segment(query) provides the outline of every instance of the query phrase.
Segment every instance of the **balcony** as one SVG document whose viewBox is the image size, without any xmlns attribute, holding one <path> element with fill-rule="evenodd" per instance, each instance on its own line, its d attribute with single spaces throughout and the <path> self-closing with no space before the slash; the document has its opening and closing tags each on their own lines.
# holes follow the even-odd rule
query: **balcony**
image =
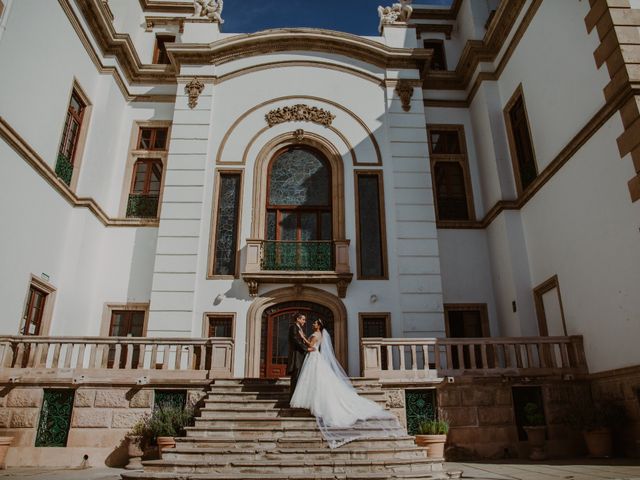
<svg viewBox="0 0 640 480">
<path fill-rule="evenodd" d="M 551 377 L 570 378 L 588 374 L 582 336 L 564 337 L 462 338 L 395 339 L 371 338 L 362 340 L 363 376 L 377 378 L 387 382 L 400 381 L 435 381 L 444 377 Z"/>
<path fill-rule="evenodd" d="M 340 298 L 345 298 L 347 288 L 353 276 L 350 271 L 348 252 L 350 240 L 332 241 L 272 241 L 247 239 L 247 258 L 242 277 L 249 286 L 250 294 L 255 297 L 258 293 L 259 285 L 264 283 L 325 284 L 335 284 Z"/>
<path fill-rule="evenodd" d="M 126 214 L 126 218 L 157 218 L 159 199 L 159 195 L 137 194 L 130 194 L 128 200 Z"/>
<path fill-rule="evenodd" d="M 70 186 L 73 173 L 73 165 L 68 158 L 64 155 L 60 153 L 58 155 L 55 167 L 55 172 L 58 177 L 68 186 Z"/>
<path fill-rule="evenodd" d="M 232 378 L 234 344 L 232 339 L 212 338 L 158 338 L 136 337 L 56 337 L 12 336 L 0 338 L 0 383 L 35 383 L 44 381 L 57 383 L 126 383 L 135 382 L 139 384 L 170 382 L 174 381 L 205 382 L 215 378 Z"/>
</svg>

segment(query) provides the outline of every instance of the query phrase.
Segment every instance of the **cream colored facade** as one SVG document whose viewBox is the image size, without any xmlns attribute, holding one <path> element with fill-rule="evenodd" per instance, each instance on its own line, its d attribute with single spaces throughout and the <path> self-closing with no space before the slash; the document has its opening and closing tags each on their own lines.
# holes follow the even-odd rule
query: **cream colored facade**
<svg viewBox="0 0 640 480">
<path fill-rule="evenodd" d="M 531 0 L 455 0 L 449 9 L 416 4 L 410 21 L 384 25 L 380 36 L 368 37 L 315 29 L 286 29 L 244 34 L 221 32 L 219 24 L 193 15 L 193 2 L 150 0 L 5 0 L 0 25 L 0 182 L 2 335 L 21 334 L 31 283 L 47 291 L 41 336 L 109 336 L 113 310 L 143 310 L 145 337 L 203 338 L 208 335 L 207 315 L 232 317 L 232 357 L 223 362 L 234 378 L 264 376 L 266 320 L 281 305 L 307 301 L 332 313 L 337 353 L 353 377 L 362 374 L 362 317 L 389 318 L 388 338 L 443 338 L 454 327 L 447 311 L 475 310 L 484 318 L 483 337 L 583 336 L 588 371 L 603 375 L 640 365 L 637 340 L 640 336 L 640 271 L 637 139 L 638 116 L 635 63 L 640 11 L 627 2 Z M 330 269 L 269 270 L 264 264 L 270 167 L 282 150 L 307 147 L 323 156 L 330 167 L 332 264 Z M 220 276 L 214 270 L 221 175 L 240 175 L 234 273 Z M 356 185 L 361 175 L 378 178 L 382 275 L 374 279 L 362 274 L 362 216 Z M 163 166 L 157 218 L 126 217 L 136 160 L 157 158 Z M 434 163 L 454 160 L 464 165 L 468 219 L 449 221 L 440 218 Z M 508 126 L 508 108 L 521 91 L 535 159 L 536 177 L 525 189 L 519 187 L 515 142 Z M 86 102 L 70 185 L 55 173 L 69 102 L 75 88 Z M 461 152 L 444 158 L 429 141 L 428 130 L 461 132 Z M 168 127 L 167 151 L 139 150 L 139 128 Z M 176 36 L 166 47 L 169 64 L 154 64 L 154 46 L 161 35 Z M 437 51 L 423 48 L 425 41 L 441 43 L 447 69 L 433 69 Z"/>
</svg>

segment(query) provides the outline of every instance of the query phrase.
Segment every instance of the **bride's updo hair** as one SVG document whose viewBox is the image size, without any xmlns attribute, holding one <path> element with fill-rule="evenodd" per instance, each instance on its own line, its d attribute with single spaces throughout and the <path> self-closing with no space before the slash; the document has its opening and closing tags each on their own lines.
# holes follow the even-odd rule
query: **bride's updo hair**
<svg viewBox="0 0 640 480">
<path fill-rule="evenodd" d="M 318 323 L 320 327 L 320 331 L 324 331 L 325 327 L 323 321 L 319 318 L 315 320 Z"/>
</svg>

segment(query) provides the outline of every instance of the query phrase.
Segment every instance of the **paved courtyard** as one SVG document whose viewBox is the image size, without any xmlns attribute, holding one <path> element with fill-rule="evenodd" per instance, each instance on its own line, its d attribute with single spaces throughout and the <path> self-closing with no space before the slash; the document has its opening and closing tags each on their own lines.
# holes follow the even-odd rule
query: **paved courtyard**
<svg viewBox="0 0 640 480">
<path fill-rule="evenodd" d="M 446 472 L 463 471 L 462 479 L 475 480 L 602 480 L 606 479 L 619 480 L 640 480 L 640 461 L 627 460 L 595 461 L 582 459 L 578 460 L 534 462 L 518 461 L 483 463 L 446 463 L 444 467 Z M 11 468 L 0 472 L 0 478 L 22 478 L 34 480 L 119 480 L 119 474 L 125 470 L 102 468 L 76 469 L 41 469 Z"/>
</svg>

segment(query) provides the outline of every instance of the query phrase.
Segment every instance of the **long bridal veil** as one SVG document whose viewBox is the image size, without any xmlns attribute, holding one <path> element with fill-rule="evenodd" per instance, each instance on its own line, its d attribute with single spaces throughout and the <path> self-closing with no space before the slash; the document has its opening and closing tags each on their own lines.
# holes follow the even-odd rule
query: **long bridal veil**
<svg viewBox="0 0 640 480">
<path fill-rule="evenodd" d="M 330 335 L 326 329 L 322 333 L 322 340 L 320 344 L 320 355 L 335 375 L 337 385 L 331 388 L 332 380 L 326 379 L 326 389 L 319 389 L 325 394 L 333 396 L 329 401 L 348 413 L 337 422 L 334 415 L 327 415 L 332 418 L 326 418 L 321 411 L 316 413 L 316 422 L 324 438 L 332 449 L 357 439 L 370 438 L 385 438 L 405 436 L 407 434 L 395 415 L 373 401 L 359 395 L 335 356 Z M 320 382 L 324 379 L 315 379 Z"/>
</svg>

